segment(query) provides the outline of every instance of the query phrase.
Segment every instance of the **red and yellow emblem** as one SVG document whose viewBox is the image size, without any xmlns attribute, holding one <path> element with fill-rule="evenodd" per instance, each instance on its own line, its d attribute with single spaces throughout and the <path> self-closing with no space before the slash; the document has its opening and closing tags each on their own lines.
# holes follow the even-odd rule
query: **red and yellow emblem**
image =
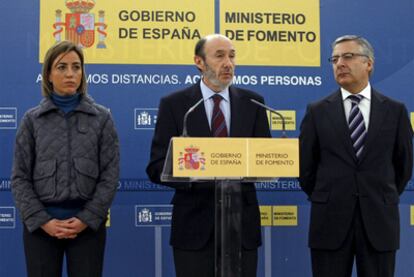
<svg viewBox="0 0 414 277">
<path fill-rule="evenodd" d="M 95 0 L 66 0 L 65 3 L 66 7 L 70 10 L 70 13 L 65 14 L 65 22 L 62 22 L 62 11 L 58 9 L 56 12 L 56 22 L 52 25 L 56 30 L 53 34 L 57 43 L 62 40 L 61 36 L 63 32 L 63 27 L 65 30 L 65 39 L 71 41 L 80 46 L 88 48 L 94 45 L 95 41 L 95 26 L 99 35 L 99 40 L 96 48 L 106 48 L 105 41 L 107 34 L 104 30 L 105 30 L 107 26 L 104 22 L 104 11 L 99 11 L 99 22 L 95 23 L 95 15 L 89 12 L 95 5 Z"/>
<path fill-rule="evenodd" d="M 191 145 L 191 146 L 184 148 L 185 152 L 180 152 L 180 155 L 178 159 L 179 167 L 180 170 L 186 169 L 187 170 L 200 170 L 198 169 L 204 170 L 205 168 L 205 162 L 204 153 L 202 152 L 199 153 L 199 148 Z"/>
</svg>

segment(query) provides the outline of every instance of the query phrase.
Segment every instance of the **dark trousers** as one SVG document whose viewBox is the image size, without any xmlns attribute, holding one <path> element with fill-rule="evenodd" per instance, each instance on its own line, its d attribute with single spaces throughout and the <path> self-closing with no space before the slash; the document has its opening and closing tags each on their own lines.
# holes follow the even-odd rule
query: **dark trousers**
<svg viewBox="0 0 414 277">
<path fill-rule="evenodd" d="M 58 239 L 50 236 L 40 228 L 31 234 L 25 227 L 23 233 L 24 248 L 26 257 L 27 277 L 62 277 L 63 258 L 66 256 L 67 273 L 69 277 L 98 277 L 102 276 L 103 263 L 106 234 L 106 228 L 103 224 L 96 233 L 89 228 L 87 228 L 74 239 Z"/>
<path fill-rule="evenodd" d="M 215 267 L 214 248 L 214 239 L 210 239 L 206 246 L 199 250 L 182 250 L 177 248 L 173 248 L 174 260 L 176 275 L 176 277 L 214 277 L 215 275 L 214 271 Z M 257 249 L 250 250 L 242 249 L 242 277 L 256 277 L 257 271 L 257 266 L 258 254 Z"/>
<path fill-rule="evenodd" d="M 393 277 L 395 266 L 395 251 L 387 251 L 381 252 L 374 249 L 367 238 L 366 233 L 364 229 L 359 207 L 357 207 L 352 226 L 342 247 L 337 250 L 329 250 L 311 249 L 312 269 L 314 277 L 351 277 L 354 260 L 355 258 L 358 277 Z"/>
</svg>

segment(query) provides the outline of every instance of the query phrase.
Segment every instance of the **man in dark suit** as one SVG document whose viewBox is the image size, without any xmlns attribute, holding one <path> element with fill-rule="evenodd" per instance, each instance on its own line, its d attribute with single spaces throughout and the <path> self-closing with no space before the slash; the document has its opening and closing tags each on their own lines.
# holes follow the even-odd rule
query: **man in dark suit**
<svg viewBox="0 0 414 277">
<path fill-rule="evenodd" d="M 396 251 L 399 247 L 399 197 L 411 177 L 413 162 L 412 139 L 413 134 L 406 109 L 404 105 L 381 94 L 372 88 L 369 82 L 369 78 L 374 66 L 374 55 L 372 47 L 366 39 L 354 35 L 339 37 L 332 45 L 333 51 L 330 60 L 333 66 L 334 77 L 341 88 L 331 95 L 315 103 L 310 104 L 301 125 L 300 142 L 300 153 L 301 159 L 300 182 L 311 203 L 311 213 L 309 235 L 313 276 L 320 277 L 340 277 L 351 276 L 353 264 L 355 258 L 358 276 L 389 277 L 394 275 Z"/>
<path fill-rule="evenodd" d="M 252 103 L 249 99 L 255 99 L 263 103 L 263 98 L 254 92 L 231 86 L 234 74 L 236 52 L 232 43 L 227 37 L 220 35 L 209 35 L 202 39 L 196 44 L 194 61 L 202 76 L 201 80 L 195 85 L 162 98 L 159 107 L 158 117 L 152 144 L 150 161 L 147 167 L 147 173 L 152 182 L 159 183 L 175 188 L 175 192 L 172 202 L 173 206 L 172 226 L 170 242 L 173 248 L 175 268 L 178 277 L 210 277 L 214 276 L 215 265 L 214 260 L 214 182 L 200 183 L 161 183 L 160 178 L 169 142 L 172 137 L 181 135 L 183 128 L 183 118 L 185 113 L 203 97 L 204 101 L 189 116 L 187 122 L 188 136 L 197 137 L 228 136 L 233 137 L 270 137 L 269 127 L 265 110 Z M 261 245 L 260 216 L 254 184 L 250 183 L 241 185 L 242 219 L 242 275 L 248 277 L 256 276 L 257 262 L 257 248 Z M 213 97 L 221 96 L 216 107 Z M 223 119 L 220 123 L 216 123 L 219 117 Z M 218 112 L 219 116 L 214 116 Z"/>
</svg>

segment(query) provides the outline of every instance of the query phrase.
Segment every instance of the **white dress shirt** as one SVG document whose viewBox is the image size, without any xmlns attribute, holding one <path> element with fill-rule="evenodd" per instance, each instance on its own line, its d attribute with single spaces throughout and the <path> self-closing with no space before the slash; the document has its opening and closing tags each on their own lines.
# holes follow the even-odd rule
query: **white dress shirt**
<svg viewBox="0 0 414 277">
<path fill-rule="evenodd" d="M 229 135 L 230 133 L 230 122 L 231 117 L 230 112 L 230 104 L 229 91 L 228 87 L 222 91 L 218 92 L 218 93 L 213 91 L 204 83 L 202 79 L 201 78 L 200 86 L 202 94 L 204 100 L 204 104 L 208 121 L 211 130 L 211 119 L 214 106 L 214 101 L 212 98 L 214 95 L 219 94 L 223 97 L 223 99 L 220 103 L 220 107 L 224 115 L 225 120 L 228 133 Z"/>
<path fill-rule="evenodd" d="M 361 112 L 364 119 L 366 130 L 368 130 L 371 102 L 371 87 L 369 82 L 368 85 L 360 92 L 357 94 L 363 96 L 358 106 Z M 351 108 L 352 104 L 350 98 L 349 100 L 347 96 L 354 95 L 343 88 L 341 88 L 341 92 L 344 106 L 345 114 L 347 122 L 348 122 L 349 115 Z"/>
</svg>

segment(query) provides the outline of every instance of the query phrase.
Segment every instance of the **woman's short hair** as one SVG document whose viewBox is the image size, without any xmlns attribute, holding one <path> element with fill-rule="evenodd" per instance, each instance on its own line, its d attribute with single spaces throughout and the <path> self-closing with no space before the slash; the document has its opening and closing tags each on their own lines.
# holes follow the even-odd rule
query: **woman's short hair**
<svg viewBox="0 0 414 277">
<path fill-rule="evenodd" d="M 42 95 L 48 98 L 54 90 L 53 85 L 49 80 L 49 76 L 51 72 L 52 66 L 55 61 L 59 55 L 68 53 L 72 51 L 76 52 L 79 57 L 81 62 L 82 74 L 81 84 L 77 90 L 80 94 L 87 94 L 87 87 L 86 76 L 84 66 L 84 57 L 82 49 L 73 43 L 69 41 L 61 41 L 52 46 L 47 52 L 45 56 L 43 65 L 42 74 Z"/>
</svg>

